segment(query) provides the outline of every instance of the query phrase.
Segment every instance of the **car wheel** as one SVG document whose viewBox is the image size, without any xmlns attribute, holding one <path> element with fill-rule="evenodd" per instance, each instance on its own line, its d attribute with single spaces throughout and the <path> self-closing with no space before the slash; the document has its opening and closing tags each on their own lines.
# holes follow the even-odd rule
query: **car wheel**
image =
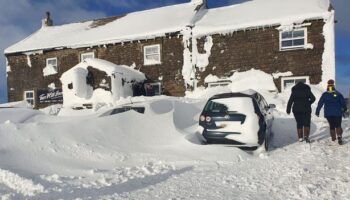
<svg viewBox="0 0 350 200">
<path fill-rule="evenodd" d="M 267 134 L 265 134 L 264 142 L 260 145 L 258 147 L 255 152 L 255 153 L 259 153 L 266 152 L 268 151 L 269 143 L 269 139 Z"/>
<path fill-rule="evenodd" d="M 267 150 L 268 152 L 269 146 L 269 138 L 267 133 L 265 136 L 265 139 L 263 144 L 266 152 Z"/>
</svg>

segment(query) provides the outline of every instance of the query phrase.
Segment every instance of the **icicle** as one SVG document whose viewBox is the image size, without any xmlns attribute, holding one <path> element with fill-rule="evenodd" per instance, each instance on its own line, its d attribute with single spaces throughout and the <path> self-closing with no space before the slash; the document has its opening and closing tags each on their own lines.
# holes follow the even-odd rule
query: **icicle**
<svg viewBox="0 0 350 200">
<path fill-rule="evenodd" d="M 30 67 L 32 67 L 30 56 L 28 53 L 27 58 L 27 65 Z"/>
</svg>

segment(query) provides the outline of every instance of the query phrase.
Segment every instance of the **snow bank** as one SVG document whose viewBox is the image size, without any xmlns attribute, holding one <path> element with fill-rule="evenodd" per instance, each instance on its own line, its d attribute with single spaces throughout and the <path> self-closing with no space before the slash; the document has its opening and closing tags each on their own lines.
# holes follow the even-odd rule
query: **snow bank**
<svg viewBox="0 0 350 200">
<path fill-rule="evenodd" d="M 24 101 L 12 102 L 8 103 L 0 104 L 0 108 L 8 108 L 6 107 L 13 108 L 32 108 L 31 103 L 30 105 L 27 101 L 23 100 Z"/>
<path fill-rule="evenodd" d="M 232 84 L 230 84 L 230 87 L 231 91 L 240 91 L 252 89 L 258 91 L 262 91 L 260 90 L 267 91 L 277 91 L 277 89 L 273 81 L 273 77 L 271 75 L 259 70 L 251 69 L 251 70 L 244 72 L 235 72 L 230 78 L 231 82 L 232 80 Z M 254 77 L 254 79 L 251 78 Z"/>
<path fill-rule="evenodd" d="M 247 90 L 252 89 L 259 92 L 272 91 L 276 92 L 277 90 L 273 80 L 273 76 L 264 72 L 259 70 L 252 69 L 244 72 L 236 72 L 230 77 L 226 79 L 232 82 L 227 86 L 221 87 L 207 88 L 199 87 L 192 91 L 187 91 L 185 96 L 189 98 L 202 98 L 207 99 L 216 94 L 231 92 L 238 92 Z M 205 79 L 205 83 L 214 82 L 220 80 L 225 80 L 210 74 Z M 253 81 L 251 77 L 255 77 Z"/>
<path fill-rule="evenodd" d="M 312 144 L 298 143 L 294 117 L 285 113 L 285 103 L 288 99 L 288 93 L 271 93 L 266 91 L 263 95 L 269 103 L 277 102 L 282 105 L 274 112 L 275 120 L 273 127 L 274 134 L 270 147 L 271 151 L 267 154 L 255 156 L 237 149 L 223 145 L 201 145 L 198 136 L 198 119 L 206 100 L 170 97 L 149 97 L 125 98 L 130 102 L 137 102 L 145 107 L 145 113 L 141 114 L 133 111 L 102 117 L 87 115 L 83 117 L 36 115 L 26 120 L 20 120 L 28 111 L 24 109 L 0 109 L 0 118 L 18 117 L 11 123 L 0 123 L 0 196 L 4 199 L 156 199 L 214 199 L 229 198 L 233 196 L 240 198 L 250 197 L 256 199 L 346 199 L 350 194 L 348 189 L 349 181 L 345 175 L 349 172 L 349 159 L 344 159 L 349 153 L 350 120 L 343 120 L 345 146 L 331 146 L 326 119 L 313 117 L 311 129 Z M 310 86 L 317 97 L 324 91 L 318 86 Z M 337 182 L 337 188 L 332 187 L 333 182 Z M 331 168 L 333 173 L 328 173 Z M 30 113 L 35 114 L 32 109 Z"/>
<path fill-rule="evenodd" d="M 0 108 L 0 124 L 7 124 L 9 125 L 13 123 L 22 123 L 34 116 L 38 115 L 42 115 L 45 113 L 36 110 L 25 108 L 17 108 L 13 107 L 15 108 Z"/>
<path fill-rule="evenodd" d="M 42 185 L 38 184 L 34 184 L 32 181 L 19 176 L 9 171 L 0 169 L 0 182 L 13 190 L 24 195 L 25 196 L 33 196 L 39 193 L 40 193 L 44 192 L 44 188 Z"/>
</svg>

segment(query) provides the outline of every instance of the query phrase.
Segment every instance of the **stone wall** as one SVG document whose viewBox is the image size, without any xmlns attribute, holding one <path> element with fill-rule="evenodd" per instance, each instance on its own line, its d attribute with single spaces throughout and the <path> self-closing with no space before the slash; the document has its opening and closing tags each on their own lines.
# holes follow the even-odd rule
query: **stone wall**
<svg viewBox="0 0 350 200">
<path fill-rule="evenodd" d="M 24 99 L 24 91 L 31 90 L 44 89 L 48 88 L 48 84 L 55 83 L 57 88 L 61 88 L 61 83 L 59 79 L 63 73 L 80 62 L 80 54 L 94 51 L 95 57 L 109 61 L 119 65 L 133 65 L 147 76 L 151 82 L 162 82 L 164 87 L 164 94 L 175 96 L 183 96 L 185 91 L 184 84 L 181 73 L 183 62 L 183 51 L 182 38 L 160 38 L 144 41 L 131 42 L 120 44 L 102 46 L 89 48 L 69 49 L 56 50 L 46 51 L 42 54 L 30 55 L 31 67 L 27 65 L 27 56 L 23 54 L 18 54 L 6 55 L 11 70 L 8 74 L 8 98 L 9 102 L 20 101 Z M 161 48 L 161 64 L 144 66 L 143 64 L 144 60 L 143 47 L 151 44 L 160 44 Z M 43 69 L 46 65 L 46 58 L 57 57 L 58 63 L 58 73 L 53 75 L 43 76 Z M 95 81 L 101 81 L 103 77 L 97 74 L 98 80 Z M 39 104 L 37 107 L 41 107 Z"/>
<path fill-rule="evenodd" d="M 324 21 L 313 21 L 311 25 L 307 27 L 307 42 L 313 44 L 313 49 L 300 49 L 284 51 L 280 51 L 279 42 L 279 31 L 274 27 L 256 30 L 233 32 L 235 33 L 224 35 L 213 35 L 213 45 L 209 59 L 209 64 L 204 72 L 197 71 L 197 77 L 200 77 L 199 85 L 204 85 L 204 80 L 207 75 L 211 74 L 219 76 L 229 76 L 232 70 L 242 71 L 246 71 L 252 68 L 259 69 L 267 73 L 284 72 L 291 71 L 294 76 L 310 76 L 310 84 L 317 84 L 321 82 L 322 72 L 322 57 L 324 50 L 324 42 L 323 29 Z M 203 47 L 205 38 L 198 40 L 198 49 L 200 53 L 204 53 Z M 275 80 L 276 86 L 281 89 L 280 78 Z"/>
<path fill-rule="evenodd" d="M 12 71 L 8 73 L 8 97 L 10 102 L 23 100 L 23 93 L 27 90 L 46 89 L 50 83 L 54 83 L 60 89 L 61 83 L 59 79 L 63 73 L 80 62 L 80 57 L 81 53 L 94 52 L 96 58 L 107 60 L 119 65 L 134 65 L 136 69 L 141 71 L 146 74 L 150 81 L 157 82 L 162 82 L 164 89 L 164 94 L 174 96 L 183 96 L 185 91 L 184 82 L 182 75 L 183 57 L 183 46 L 181 37 L 167 37 L 148 40 L 129 42 L 121 44 L 112 44 L 87 48 L 54 50 L 46 51 L 42 54 L 31 55 L 30 58 L 32 67 L 27 66 L 27 56 L 23 54 L 16 54 L 6 55 Z M 255 30 L 240 31 L 224 35 L 213 35 L 213 45 L 209 59 L 209 64 L 203 72 L 197 71 L 196 77 L 200 78 L 199 85 L 204 85 L 204 80 L 207 75 L 211 74 L 219 76 L 230 76 L 232 70 L 244 71 L 254 68 L 270 73 L 291 71 L 294 76 L 309 76 L 311 84 L 316 84 L 321 81 L 322 73 L 322 57 L 324 50 L 324 37 L 322 33 L 324 22 L 320 21 L 312 21 L 311 25 L 307 27 L 308 35 L 308 43 L 313 45 L 313 49 L 301 49 L 285 51 L 280 51 L 279 46 L 279 31 L 274 27 Z M 155 65 L 144 65 L 144 56 L 143 49 L 145 45 L 160 44 L 161 50 L 161 64 Z M 58 74 L 43 77 L 43 69 L 46 65 L 46 58 L 58 57 Z M 200 53 L 204 53 L 203 47 L 205 38 L 198 39 L 198 49 Z M 280 78 L 275 80 L 276 85 L 280 89 L 281 85 Z"/>
</svg>

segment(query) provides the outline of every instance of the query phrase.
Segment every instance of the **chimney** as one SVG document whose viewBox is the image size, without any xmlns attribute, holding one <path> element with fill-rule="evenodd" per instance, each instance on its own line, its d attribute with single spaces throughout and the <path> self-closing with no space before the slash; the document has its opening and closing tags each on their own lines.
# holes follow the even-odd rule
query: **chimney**
<svg viewBox="0 0 350 200">
<path fill-rule="evenodd" d="M 50 12 L 46 12 L 46 18 L 42 19 L 42 27 L 44 27 L 53 26 L 53 22 L 50 16 Z"/>
</svg>

